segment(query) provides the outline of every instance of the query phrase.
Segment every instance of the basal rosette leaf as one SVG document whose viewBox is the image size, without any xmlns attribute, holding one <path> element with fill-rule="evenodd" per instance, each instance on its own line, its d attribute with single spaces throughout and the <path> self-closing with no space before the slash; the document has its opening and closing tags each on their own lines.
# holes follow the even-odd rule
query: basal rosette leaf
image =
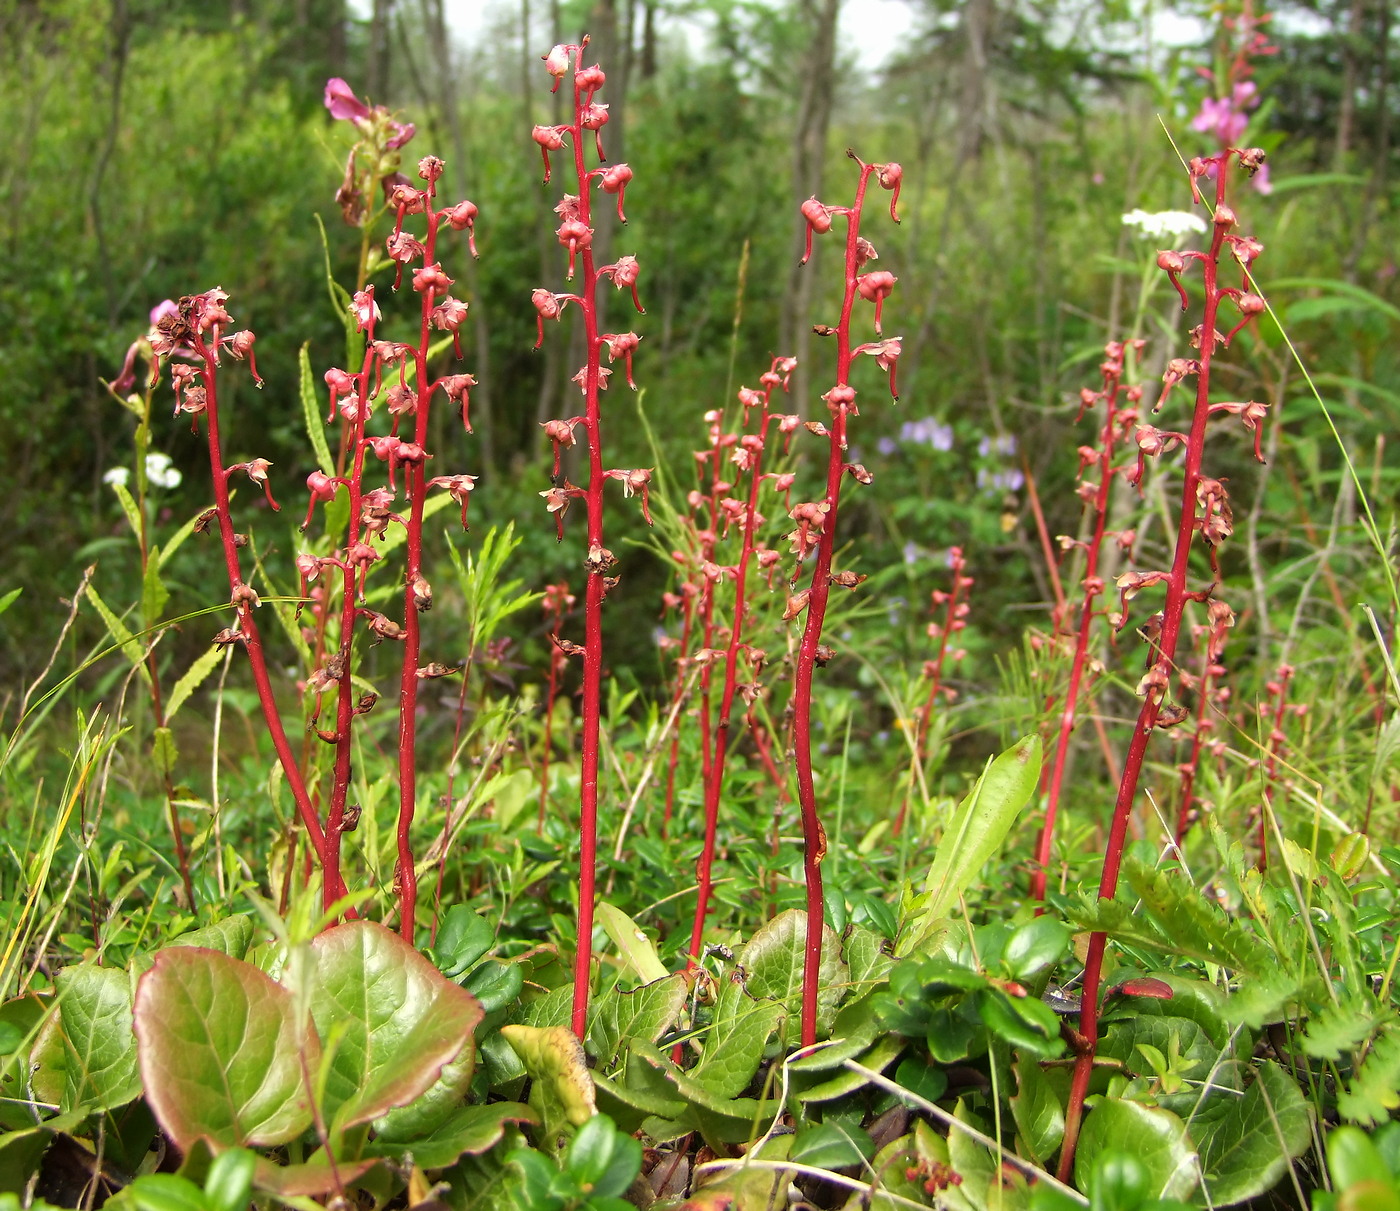
<svg viewBox="0 0 1400 1211">
<path fill-rule="evenodd" d="M 328 1053 L 323 1113 L 340 1128 L 376 1119 L 394 1108 L 408 1105 L 433 1086 L 449 1063 L 470 1080 L 474 1029 L 483 1016 L 479 1004 L 471 994 L 446 978 L 425 958 L 393 932 L 372 921 L 356 920 L 331 928 L 314 939 L 308 1002 L 311 1014 Z"/>
<path fill-rule="evenodd" d="M 183 1152 L 202 1137 L 215 1148 L 270 1146 L 288 1142 L 306 1130 L 313 1120 L 302 1068 L 303 1052 L 307 1071 L 316 1071 L 321 1049 L 313 1030 L 299 1028 L 292 994 L 251 965 L 206 948 L 178 947 L 162 951 L 137 986 L 134 1020 L 141 1074 L 147 1099 L 160 1124 Z"/>
</svg>

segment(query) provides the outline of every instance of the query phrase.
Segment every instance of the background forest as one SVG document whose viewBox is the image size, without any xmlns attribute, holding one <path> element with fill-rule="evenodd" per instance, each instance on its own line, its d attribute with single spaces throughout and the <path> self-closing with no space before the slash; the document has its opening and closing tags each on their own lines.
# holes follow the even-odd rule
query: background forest
<svg viewBox="0 0 1400 1211">
<path fill-rule="evenodd" d="M 649 422 L 668 452 L 686 452 L 704 436 L 702 420 L 767 353 L 807 354 L 819 274 L 796 269 L 802 235 L 795 204 L 821 191 L 846 145 L 905 164 L 907 218 L 880 247 L 902 293 L 900 403 L 864 417 L 860 453 L 888 490 L 849 518 L 873 569 L 891 566 L 885 596 L 914 602 L 950 546 L 963 546 L 980 581 L 976 638 L 999 643 L 1019 631 L 1027 603 L 1052 601 L 1022 479 L 1065 481 L 1079 391 L 1105 340 L 1148 334 L 1153 366 L 1172 356 L 1166 283 L 1139 306 L 1143 237 L 1120 216 L 1180 206 L 1179 167 L 1169 136 L 1188 152 L 1189 123 L 1210 91 L 1215 14 L 1177 5 L 1169 16 L 1197 16 L 1203 44 L 1164 45 L 1162 14 L 1109 3 L 912 5 L 912 31 L 886 64 L 873 69 L 835 34 L 836 3 L 494 7 L 478 18 L 469 49 L 453 44 L 440 2 L 378 4 L 367 19 L 329 3 L 197 5 L 75 2 L 6 5 L 2 209 L 5 289 L 0 296 L 0 414 L 11 486 L 2 499 L 6 587 L 26 588 L 0 644 L 6 683 L 37 668 L 82 567 L 126 543 L 104 472 L 129 459 L 130 442 L 104 389 L 156 303 L 219 283 L 242 303 L 238 316 L 257 332 L 267 390 L 241 388 L 235 403 L 288 484 L 309 470 L 295 394 L 297 349 L 309 340 L 313 367 L 330 363 L 342 340 L 325 290 L 319 215 L 336 275 L 353 277 L 360 233 L 344 227 L 333 199 L 348 143 L 321 106 L 321 84 L 336 75 L 419 125 L 419 144 L 442 151 L 453 191 L 480 206 L 482 260 L 468 268 L 479 516 L 486 523 L 516 518 L 539 585 L 565 569 L 533 495 L 547 451 L 538 422 L 552 416 L 577 362 L 555 343 L 535 355 L 528 292 L 551 253 L 536 148 L 520 131 L 551 118 L 550 101 L 526 90 L 542 46 L 588 29 L 601 58 L 610 59 L 611 155 L 666 188 L 636 191 L 625 238 L 647 269 L 649 319 L 637 361 Z M 1250 137 L 1270 151 L 1274 190 L 1250 197 L 1249 215 L 1283 279 L 1332 279 L 1395 302 L 1392 42 L 1387 4 L 1281 7 L 1268 33 L 1278 53 L 1257 60 Z M 1354 449 L 1381 471 L 1395 376 L 1393 324 L 1353 294 L 1300 285 L 1278 301 L 1292 337 L 1343 407 Z M 1280 358 L 1252 369 L 1283 402 L 1293 459 L 1236 490 L 1271 493 L 1273 568 L 1307 549 L 1295 491 L 1334 481 L 1337 456 L 1310 406 L 1286 404 L 1300 384 Z M 199 465 L 199 444 L 171 431 L 156 442 L 186 474 Z M 1045 499 L 1050 534 L 1074 529 L 1078 501 L 1057 491 Z M 649 663 L 649 624 L 617 628 L 639 641 L 613 659 Z M 200 497 L 187 480 L 161 502 L 182 517 Z M 174 605 L 203 603 L 200 571 L 190 566 Z M 629 571 L 661 590 L 667 570 L 637 555 Z M 100 576 L 122 600 L 122 559 L 103 559 Z M 625 608 L 652 611 L 656 597 L 639 587 Z M 1250 590 L 1257 607 L 1268 598 L 1257 561 Z M 639 438 L 618 460 L 652 461 Z"/>
<path fill-rule="evenodd" d="M 1395 551 L 1400 403 L 1400 60 L 1388 1 L 906 0 L 894 38 L 855 0 L 365 0 L 0 0 L 0 535 L 0 1206 L 236 1211 L 246 1206 L 509 1209 L 845 1207 L 1120 1211 L 1181 1205 L 1400 1209 L 1400 730 Z M 243 999 L 263 1057 L 224 1044 Z"/>
</svg>

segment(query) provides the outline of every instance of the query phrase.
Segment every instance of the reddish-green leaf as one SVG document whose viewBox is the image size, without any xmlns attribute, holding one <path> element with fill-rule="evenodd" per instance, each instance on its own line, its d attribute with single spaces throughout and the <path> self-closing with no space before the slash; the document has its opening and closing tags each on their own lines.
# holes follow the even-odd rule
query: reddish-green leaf
<svg viewBox="0 0 1400 1211">
<path fill-rule="evenodd" d="M 203 1137 L 217 1150 L 233 1146 L 269 1146 L 287 1142 L 302 1133 L 312 1122 L 309 1097 L 303 1080 L 301 1051 L 305 1048 L 307 1069 L 314 1072 L 319 1061 L 319 1044 L 313 1032 L 297 1029 L 292 994 L 254 967 L 207 948 L 179 947 L 162 951 L 138 985 L 135 1007 L 135 1030 L 146 1097 L 163 1128 L 183 1151 Z"/>
<path fill-rule="evenodd" d="M 323 1111 L 339 1128 L 366 1122 L 413 1101 L 433 1086 L 447 1064 L 456 1060 L 470 1081 L 472 1034 L 483 1013 L 472 994 L 445 978 L 430 962 L 391 931 L 375 923 L 357 919 L 326 931 L 311 944 L 315 960 L 309 998 L 310 1010 L 329 1057 Z"/>
</svg>

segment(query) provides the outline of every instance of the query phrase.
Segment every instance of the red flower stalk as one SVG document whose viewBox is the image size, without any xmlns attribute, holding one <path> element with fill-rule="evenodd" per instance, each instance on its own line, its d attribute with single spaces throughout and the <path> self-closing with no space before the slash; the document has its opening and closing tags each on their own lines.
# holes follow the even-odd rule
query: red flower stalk
<svg viewBox="0 0 1400 1211">
<path fill-rule="evenodd" d="M 1206 159 L 1196 158 L 1189 164 L 1193 194 L 1199 199 L 1199 180 L 1214 176 L 1215 192 L 1213 233 L 1208 251 L 1182 253 L 1183 260 L 1199 261 L 1203 274 L 1204 300 L 1202 322 L 1191 334 L 1197 350 L 1196 397 L 1184 456 L 1182 494 L 1175 552 L 1170 572 L 1139 574 L 1136 586 L 1124 586 L 1124 597 L 1151 583 L 1166 583 L 1166 599 L 1162 611 L 1144 628 L 1149 644 L 1147 670 L 1137 689 L 1144 700 L 1130 743 L 1115 804 L 1099 886 L 1099 898 L 1110 899 L 1116 895 L 1125 839 L 1152 731 L 1184 719 L 1183 709 L 1165 704 L 1187 601 L 1208 601 L 1216 585 L 1194 592 L 1187 584 L 1191 550 L 1198 532 L 1210 547 L 1214 571 L 1214 547 L 1229 534 L 1228 501 L 1221 481 L 1208 479 L 1201 472 L 1205 440 L 1211 414 L 1210 373 L 1217 344 L 1221 341 L 1219 309 L 1223 299 L 1237 298 L 1249 288 L 1248 266 L 1259 252 L 1258 242 L 1232 233 L 1237 218 L 1225 202 L 1228 169 L 1236 158 L 1248 173 L 1263 161 L 1262 151 L 1229 150 Z M 1077 1058 L 1072 1078 L 1059 1171 L 1061 1181 L 1070 1175 L 1099 1034 L 1099 1000 L 1107 935 L 1091 933 L 1085 967 Z M 1220 259 L 1226 248 L 1245 270 L 1243 291 L 1219 285 Z M 1164 396 L 1171 383 L 1164 377 Z"/>
<path fill-rule="evenodd" d="M 586 35 L 580 44 L 555 46 L 543 59 L 557 86 L 573 66 L 573 121 L 565 125 L 535 128 L 533 135 L 544 156 L 546 182 L 550 173 L 549 152 L 571 147 L 576 193 L 566 194 L 556 210 L 560 217 L 557 240 L 568 252 L 568 279 L 581 276 L 577 294 L 558 294 L 540 288 L 533 292 L 542 344 L 544 319 L 557 318 L 565 304 L 574 303 L 582 310 L 586 362 L 575 377 L 585 398 L 584 414 L 574 422 L 565 422 L 571 435 L 575 422 L 587 436 L 589 474 L 582 489 L 558 480 L 557 462 L 554 488 L 543 494 L 562 538 L 563 514 L 573 498 L 585 501 L 587 530 L 585 568 L 580 810 L 580 865 L 577 951 L 575 959 L 572 1027 L 581 1039 L 585 1032 L 590 988 L 597 849 L 597 819 L 603 643 L 601 612 L 604 596 L 617 580 L 611 573 L 617 560 L 604 544 L 603 489 L 607 473 L 603 468 L 599 397 L 610 371 L 601 365 L 602 350 L 610 341 L 599 333 L 596 293 L 602 278 L 610 277 L 618 289 L 630 289 L 638 313 L 642 311 L 636 288 L 639 267 L 634 257 L 622 256 L 615 264 L 599 267 L 595 264 L 591 215 L 592 188 L 595 181 L 606 190 L 604 167 L 590 170 L 585 163 L 584 131 L 592 132 L 598 159 L 602 158 L 600 129 L 607 120 L 606 107 L 592 100 L 606 78 L 599 66 L 583 67 L 582 55 L 589 42 Z M 643 492 L 645 481 L 636 471 L 621 473 L 630 491 Z"/>
<path fill-rule="evenodd" d="M 195 365 L 172 367 L 172 380 L 177 392 L 177 410 L 205 417 L 207 445 L 217 521 L 236 620 L 234 626 L 220 631 L 219 642 L 240 644 L 248 656 L 261 709 L 298 812 L 322 870 L 324 902 L 328 905 L 346 894 L 337 858 L 330 847 L 287 737 L 272 688 L 255 611 L 260 598 L 243 577 L 238 551 L 244 536 L 236 534 L 232 522 L 227 470 L 223 461 L 218 399 L 219 354 L 225 330 L 232 322 L 224 305 L 228 295 L 216 289 L 181 300 L 178 310 L 161 315 L 152 347 L 156 354 L 167 359 L 174 353 L 193 354 Z M 177 376 L 175 369 L 188 371 Z"/>
<path fill-rule="evenodd" d="M 1216 725 L 1209 711 L 1223 712 L 1231 694 L 1230 687 L 1215 684 L 1216 680 L 1224 675 L 1225 669 L 1221 662 L 1227 629 L 1235 625 L 1234 611 L 1223 601 L 1212 599 L 1208 604 L 1210 624 L 1193 626 L 1193 635 L 1204 640 L 1201 674 L 1194 676 L 1182 669 L 1180 679 L 1183 689 L 1196 693 L 1196 714 L 1188 760 L 1177 766 L 1181 777 L 1180 799 L 1174 836 L 1175 845 L 1180 846 L 1190 826 L 1196 819 L 1194 788 L 1202 752 L 1212 743 L 1209 738 Z"/>
<path fill-rule="evenodd" d="M 742 545 L 737 566 L 732 569 L 735 584 L 733 610 L 724 658 L 724 682 L 714 733 L 714 745 L 704 780 L 705 800 L 705 824 L 701 855 L 697 867 L 697 901 L 689 951 L 689 966 L 693 968 L 699 959 L 712 887 L 712 871 L 719 810 L 735 695 L 742 689 L 750 704 L 756 696 L 757 685 L 740 686 L 737 673 L 739 654 L 746 646 L 743 641 L 744 624 L 748 608 L 746 596 L 750 563 L 755 552 L 755 531 L 759 521 L 758 498 L 762 476 L 762 457 L 770 419 L 769 406 L 774 388 L 781 386 L 786 391 L 796 359 L 774 357 L 769 370 L 762 377 L 762 393 L 742 387 L 737 396 L 744 407 L 745 430 L 752 410 L 758 410 L 756 427 L 735 445 L 732 461 L 750 479 L 747 503 L 732 513 L 742 519 Z M 716 464 L 713 480 L 719 485 L 718 458 L 724 443 L 716 439 L 711 452 Z M 707 606 L 712 610 L 713 588 L 707 589 Z M 702 718 L 708 715 L 708 705 L 702 702 Z M 710 666 L 707 661 L 701 676 L 707 678 Z"/>
<path fill-rule="evenodd" d="M 1105 348 L 1106 357 L 1099 367 L 1103 385 L 1098 393 L 1086 389 L 1081 394 L 1081 411 L 1101 401 L 1106 409 L 1098 448 L 1085 447 L 1081 451 L 1081 496 L 1094 511 L 1093 532 L 1086 544 L 1082 600 L 1068 684 L 1060 714 L 1059 729 L 1045 789 L 1046 798 L 1045 817 L 1038 841 L 1030 889 L 1031 899 L 1044 900 L 1059 799 L 1071 736 L 1086 675 L 1096 600 L 1106 589 L 1097 569 L 1105 536 L 1113 476 L 1125 469 L 1111 466 L 1116 447 L 1125 441 L 1137 417 L 1136 406 L 1142 395 L 1141 388 L 1123 389 L 1122 380 L 1127 345 L 1114 341 Z M 1091 467 L 1098 469 L 1097 485 L 1082 476 Z M 1130 408 L 1119 408 L 1123 394 Z M 1145 342 L 1135 341 L 1134 347 L 1140 350 Z M 1066 546 L 1067 538 L 1060 538 L 1062 548 Z"/>
<path fill-rule="evenodd" d="M 800 1044 L 808 1047 L 816 1041 L 817 984 L 823 945 L 824 909 L 821 866 L 826 850 L 825 835 L 819 820 L 811 757 L 812 682 L 815 668 L 831 659 L 832 650 L 820 641 L 833 576 L 832 565 L 841 488 L 849 466 L 846 460 L 847 418 L 856 414 L 855 393 L 849 382 L 853 355 L 851 319 L 857 296 L 875 302 L 877 334 L 879 310 L 894 283 L 893 275 L 860 275 L 864 264 L 876 256 L 873 247 L 860 236 L 860 224 L 870 176 L 892 191 L 902 176 L 893 165 L 865 164 L 848 149 L 847 155 L 859 166 L 859 177 L 851 207 L 828 207 L 811 200 L 801 208 L 808 221 L 809 236 L 830 231 L 835 215 L 847 218 L 844 270 L 845 284 L 839 321 L 833 332 L 836 344 L 836 383 L 823 397 L 831 414 L 831 427 L 816 426 L 829 440 L 826 492 L 816 516 L 800 521 L 794 536 L 801 564 L 810 536 L 815 537 L 812 577 L 801 604 L 789 603 L 790 618 L 805 607 L 807 616 L 795 666 L 793 694 L 793 750 L 803 828 L 806 913 Z M 897 220 L 892 202 L 890 215 Z"/>
<path fill-rule="evenodd" d="M 566 657 L 559 644 L 561 630 L 564 620 L 575 604 L 576 598 L 569 591 L 566 583 L 545 586 L 542 601 L 542 606 L 549 629 L 550 651 L 541 762 L 538 831 L 543 834 L 549 795 L 549 772 L 552 742 L 553 715 L 560 675 L 566 662 Z"/>
<path fill-rule="evenodd" d="M 1281 663 L 1276 670 L 1275 678 L 1267 683 L 1268 702 L 1260 704 L 1261 721 L 1269 723 L 1263 774 L 1263 801 L 1254 810 L 1258 812 L 1257 828 L 1259 849 L 1259 870 L 1266 870 L 1268 863 L 1268 818 L 1273 809 L 1274 790 L 1278 780 L 1278 767 L 1280 759 L 1287 747 L 1287 737 L 1283 729 L 1286 714 L 1304 715 L 1307 711 L 1307 703 L 1289 704 L 1288 699 L 1288 688 L 1295 671 L 1292 665 Z"/>
<path fill-rule="evenodd" d="M 938 642 L 936 656 L 923 665 L 922 675 L 928 682 L 928 690 L 924 704 L 917 714 L 909 774 L 904 796 L 891 828 L 891 836 L 898 837 L 902 830 L 914 784 L 926 758 L 928 737 L 936 704 L 940 696 L 952 702 L 958 693 L 943 683 L 944 664 L 950 658 L 958 662 L 965 654 L 963 649 L 949 649 L 951 638 L 965 627 L 970 607 L 966 597 L 975 580 L 963 574 L 966 564 L 962 549 L 956 546 L 949 549 L 949 567 L 952 573 L 950 591 L 932 590 L 931 609 L 943 608 L 943 621 L 928 623 L 927 635 Z"/>
</svg>

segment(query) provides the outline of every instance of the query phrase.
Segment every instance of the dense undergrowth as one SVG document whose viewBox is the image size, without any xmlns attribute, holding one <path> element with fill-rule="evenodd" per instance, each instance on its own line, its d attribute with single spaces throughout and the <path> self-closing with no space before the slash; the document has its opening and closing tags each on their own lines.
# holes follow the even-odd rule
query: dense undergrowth
<svg viewBox="0 0 1400 1211">
<path fill-rule="evenodd" d="M 80 578 L 66 623 L 6 702 L 0 878 L 0 1196 L 5 1205 L 233 1210 L 247 1205 L 583 1208 L 1337 1206 L 1400 1206 L 1396 766 L 1393 481 L 1383 442 L 1357 442 L 1396 402 L 1375 372 L 1400 313 L 1378 293 L 1306 272 L 1306 208 L 1261 212 L 1268 161 L 1250 126 L 1252 64 L 1267 48 L 1243 10 L 1164 211 L 1132 217 L 1117 248 L 1115 322 L 1055 370 L 1078 385 L 1040 411 L 934 412 L 908 384 L 902 292 L 932 210 L 900 163 L 848 156 L 801 212 L 820 287 L 808 361 L 729 346 L 730 381 L 682 418 L 646 382 L 648 262 L 624 250 L 655 179 L 608 158 L 607 78 L 582 41 L 544 56 L 562 106 L 533 132 L 555 214 L 535 278 L 517 282 L 521 342 L 580 367 L 556 415 L 539 421 L 540 487 L 485 470 L 468 318 L 485 274 L 469 261 L 492 215 L 456 194 L 403 119 L 330 80 L 324 102 L 347 131 L 338 207 L 360 234 L 357 259 L 327 240 L 325 280 L 344 353 L 322 365 L 302 346 L 279 426 L 305 434 L 301 465 L 272 464 L 240 411 L 259 375 L 234 276 L 160 305 L 109 385 L 109 427 L 135 437 L 131 460 L 106 478 L 127 529 Z M 1314 368 L 1308 326 L 1351 321 L 1352 356 Z M 1274 173 L 1278 195 L 1338 185 Z M 507 519 L 523 495 L 545 540 Z"/>
</svg>

